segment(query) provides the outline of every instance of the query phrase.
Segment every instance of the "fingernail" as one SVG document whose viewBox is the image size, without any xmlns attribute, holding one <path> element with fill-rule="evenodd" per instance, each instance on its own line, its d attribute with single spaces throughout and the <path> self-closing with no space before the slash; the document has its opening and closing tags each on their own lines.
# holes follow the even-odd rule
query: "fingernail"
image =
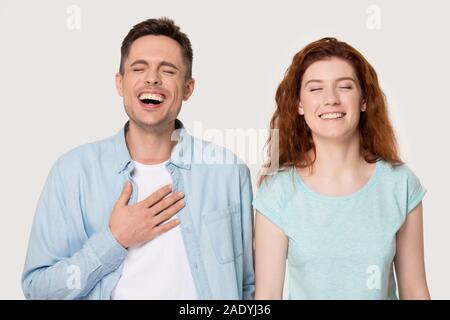
<svg viewBox="0 0 450 320">
<path fill-rule="evenodd" d="M 180 191 L 179 193 L 178 191 L 178 195 L 181 197 L 185 196 L 184 195 L 184 193 Z"/>
</svg>

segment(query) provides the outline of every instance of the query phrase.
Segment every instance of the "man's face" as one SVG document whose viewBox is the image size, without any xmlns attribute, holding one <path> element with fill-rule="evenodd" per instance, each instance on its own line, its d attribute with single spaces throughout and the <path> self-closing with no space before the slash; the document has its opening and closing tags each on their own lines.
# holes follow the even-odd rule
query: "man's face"
<svg viewBox="0 0 450 320">
<path fill-rule="evenodd" d="M 137 39 L 131 45 L 128 56 L 123 64 L 123 75 L 116 73 L 116 85 L 119 95 L 123 97 L 125 110 L 131 121 L 143 129 L 164 129 L 174 121 L 179 113 L 183 101 L 189 98 L 194 88 L 194 79 L 186 79 L 186 65 L 183 59 L 181 46 L 174 40 L 165 36 L 148 35 Z"/>
</svg>

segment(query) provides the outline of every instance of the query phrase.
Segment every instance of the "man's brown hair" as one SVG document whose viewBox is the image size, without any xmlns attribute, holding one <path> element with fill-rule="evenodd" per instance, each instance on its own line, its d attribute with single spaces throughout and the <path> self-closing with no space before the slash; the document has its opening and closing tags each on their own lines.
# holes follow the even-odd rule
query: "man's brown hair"
<svg viewBox="0 0 450 320">
<path fill-rule="evenodd" d="M 148 35 L 157 35 L 166 36 L 174 40 L 181 45 L 183 59 L 186 65 L 186 79 L 192 78 L 192 69 L 193 53 L 191 43 L 188 37 L 185 33 L 181 32 L 179 27 L 175 25 L 174 21 L 165 17 L 155 19 L 148 19 L 137 24 L 131 29 L 124 39 L 121 46 L 121 57 L 119 73 L 123 76 L 124 74 L 124 62 L 128 56 L 132 43 L 139 38 Z"/>
</svg>

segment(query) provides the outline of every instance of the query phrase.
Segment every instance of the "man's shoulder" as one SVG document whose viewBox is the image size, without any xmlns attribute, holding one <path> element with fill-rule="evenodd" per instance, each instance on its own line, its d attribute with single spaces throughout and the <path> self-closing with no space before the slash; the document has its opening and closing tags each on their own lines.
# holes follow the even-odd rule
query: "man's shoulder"
<svg viewBox="0 0 450 320">
<path fill-rule="evenodd" d="M 192 146 L 192 151 L 191 168 L 194 169 L 190 171 L 194 176 L 199 176 L 205 179 L 213 181 L 219 181 L 224 184 L 230 186 L 234 186 L 234 183 L 238 181 L 242 184 L 249 182 L 251 183 L 251 174 L 248 166 L 240 157 L 228 148 L 203 139 L 191 136 Z"/>
<path fill-rule="evenodd" d="M 232 166 L 247 167 L 244 161 L 237 155 L 232 151 L 226 147 L 217 144 L 210 141 L 206 140 L 193 136 L 191 136 L 192 142 L 192 164 L 219 165 L 227 165 Z"/>
<path fill-rule="evenodd" d="M 90 166 L 94 165 L 97 161 L 103 161 L 107 159 L 111 160 L 114 156 L 115 146 L 114 140 L 115 136 L 111 136 L 109 137 L 79 145 L 65 152 L 57 159 L 56 163 L 61 167 L 68 170 L 76 168 L 80 166 Z"/>
</svg>

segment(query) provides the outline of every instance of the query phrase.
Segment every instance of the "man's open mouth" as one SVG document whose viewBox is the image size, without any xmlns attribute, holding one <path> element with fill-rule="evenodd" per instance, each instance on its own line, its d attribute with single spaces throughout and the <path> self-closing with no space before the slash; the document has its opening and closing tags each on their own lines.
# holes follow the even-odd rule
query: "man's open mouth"
<svg viewBox="0 0 450 320">
<path fill-rule="evenodd" d="M 161 94 L 151 93 L 143 93 L 138 96 L 138 99 L 143 103 L 150 106 L 151 105 L 158 105 L 165 101 L 165 96 Z"/>
</svg>

